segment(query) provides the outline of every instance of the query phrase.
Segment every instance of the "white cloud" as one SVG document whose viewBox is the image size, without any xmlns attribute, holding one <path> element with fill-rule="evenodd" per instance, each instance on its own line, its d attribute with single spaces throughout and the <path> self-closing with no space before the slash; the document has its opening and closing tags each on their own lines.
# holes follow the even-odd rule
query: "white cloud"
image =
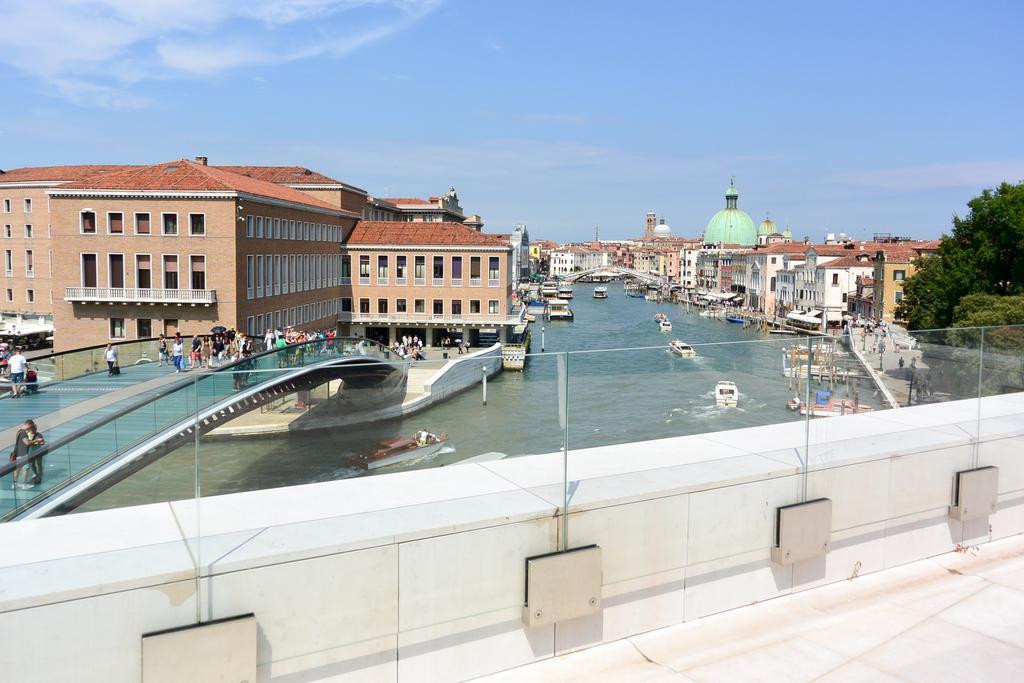
<svg viewBox="0 0 1024 683">
<path fill-rule="evenodd" d="M 145 104 L 144 99 L 130 93 L 130 85 L 144 80 L 204 76 L 256 65 L 264 65 L 317 57 L 340 57 L 411 26 L 438 7 L 442 0 L 175 0 L 49 0 L 45 2 L 5 3 L 0 10 L 0 61 L 40 79 L 56 93 L 78 104 L 130 109 Z"/>
<path fill-rule="evenodd" d="M 842 183 L 896 190 L 915 190 L 992 187 L 1003 181 L 1018 182 L 1024 178 L 1024 161 L 1020 160 L 1003 161 L 973 162 L 936 164 L 871 171 L 846 173 L 834 176 L 834 180 Z"/>
</svg>

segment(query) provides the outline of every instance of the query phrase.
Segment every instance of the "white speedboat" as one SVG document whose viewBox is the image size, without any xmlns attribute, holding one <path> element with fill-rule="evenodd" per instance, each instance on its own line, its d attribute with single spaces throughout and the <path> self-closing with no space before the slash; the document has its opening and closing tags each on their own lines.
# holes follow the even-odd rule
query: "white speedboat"
<svg viewBox="0 0 1024 683">
<path fill-rule="evenodd" d="M 715 398 L 716 404 L 731 407 L 737 406 L 738 400 L 738 389 L 734 382 L 726 380 L 722 380 L 717 383 L 715 389 Z"/>
<path fill-rule="evenodd" d="M 608 299 L 608 287 L 596 287 L 593 292 L 593 298 L 600 299 Z"/>
<path fill-rule="evenodd" d="M 372 454 L 359 456 L 357 462 L 361 468 L 370 470 L 419 458 L 436 453 L 445 447 L 448 441 L 447 434 L 435 435 L 424 431 L 411 438 L 401 437 L 387 440 L 381 443 L 380 447 Z"/>
<path fill-rule="evenodd" d="M 668 332 L 672 330 L 672 323 L 667 320 L 662 320 L 658 322 L 660 332 Z"/>
<path fill-rule="evenodd" d="M 676 355 L 683 358 L 692 358 L 696 357 L 697 353 L 692 347 L 681 340 L 672 340 L 669 345 L 670 350 Z"/>
<path fill-rule="evenodd" d="M 659 312 L 655 314 L 654 319 L 655 322 L 659 322 L 663 321 L 668 320 L 667 316 L 663 312 Z"/>
</svg>

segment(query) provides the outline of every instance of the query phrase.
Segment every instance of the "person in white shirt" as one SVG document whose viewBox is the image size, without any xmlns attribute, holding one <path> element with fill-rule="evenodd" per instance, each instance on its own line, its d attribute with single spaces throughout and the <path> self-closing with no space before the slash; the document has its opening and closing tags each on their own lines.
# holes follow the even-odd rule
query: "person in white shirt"
<svg viewBox="0 0 1024 683">
<path fill-rule="evenodd" d="M 114 369 L 117 364 L 117 349 L 110 343 L 108 343 L 104 352 L 104 357 L 108 367 L 108 376 L 112 376 L 114 373 Z"/>
<path fill-rule="evenodd" d="M 184 370 L 184 359 L 183 355 L 184 351 L 184 344 L 182 338 L 176 336 L 172 345 L 172 360 L 176 369 L 175 372 L 179 373 Z"/>
<path fill-rule="evenodd" d="M 268 329 L 265 335 L 264 340 L 266 350 L 269 351 L 274 349 L 276 340 L 276 336 L 273 330 Z"/>
<path fill-rule="evenodd" d="M 8 364 L 10 372 L 10 377 L 12 398 L 20 398 L 22 394 L 24 380 L 27 361 L 25 357 L 22 353 L 20 347 L 17 347 L 14 354 L 8 360 Z"/>
</svg>

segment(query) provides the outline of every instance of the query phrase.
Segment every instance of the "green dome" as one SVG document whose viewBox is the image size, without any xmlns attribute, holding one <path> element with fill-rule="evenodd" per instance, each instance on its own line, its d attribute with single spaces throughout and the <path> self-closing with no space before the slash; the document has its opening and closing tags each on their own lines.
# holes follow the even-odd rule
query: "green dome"
<svg viewBox="0 0 1024 683">
<path fill-rule="evenodd" d="M 793 238 L 793 234 L 790 228 L 787 226 L 783 232 L 783 237 L 787 239 L 791 239 Z"/>
<path fill-rule="evenodd" d="M 730 185 L 726 193 L 726 208 L 715 214 L 709 222 L 703 240 L 705 244 L 737 244 L 745 246 L 754 246 L 757 242 L 757 232 L 751 219 L 748 215 L 737 207 L 738 192 L 731 180 Z"/>
<path fill-rule="evenodd" d="M 770 218 L 766 217 L 758 226 L 758 236 L 766 236 L 778 232 L 775 223 Z"/>
</svg>

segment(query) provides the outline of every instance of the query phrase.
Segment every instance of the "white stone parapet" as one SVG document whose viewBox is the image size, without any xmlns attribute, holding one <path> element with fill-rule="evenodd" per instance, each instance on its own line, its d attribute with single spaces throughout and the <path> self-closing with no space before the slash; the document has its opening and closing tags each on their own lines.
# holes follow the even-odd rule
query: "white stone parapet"
<svg viewBox="0 0 1024 683">
<path fill-rule="evenodd" d="M 554 453 L 304 485 L 0 525 L 0 636 L 17 645 L 0 654 L 0 669 L 10 681 L 139 681 L 142 634 L 252 613 L 258 625 L 259 681 L 275 678 L 434 681 L 463 680 L 616 639 L 1024 532 L 1024 393 L 908 408 L 570 451 L 568 547 L 600 546 L 603 580 L 599 613 L 531 628 L 522 624 L 526 560 L 560 548 L 563 455 Z M 777 508 L 827 497 L 832 502 L 828 554 L 784 565 L 772 561 Z M 949 517 L 957 472 L 988 466 L 999 468 L 996 511 L 984 517 L 962 521 Z"/>
</svg>

